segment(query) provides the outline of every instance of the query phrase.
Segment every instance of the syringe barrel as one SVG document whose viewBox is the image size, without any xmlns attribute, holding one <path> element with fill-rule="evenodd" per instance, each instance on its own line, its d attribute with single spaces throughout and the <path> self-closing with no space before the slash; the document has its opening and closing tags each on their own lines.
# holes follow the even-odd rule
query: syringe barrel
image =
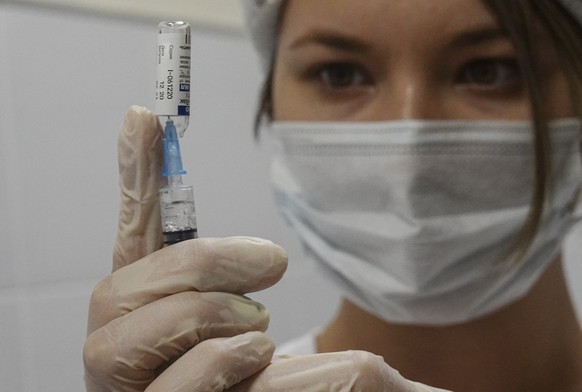
<svg viewBox="0 0 582 392">
<path fill-rule="evenodd" d="M 191 54 L 191 29 L 189 23 L 182 21 L 165 21 L 158 24 L 157 69 L 157 76 L 155 86 L 155 112 L 164 124 L 167 119 L 173 120 L 178 132 L 179 136 L 183 136 L 189 122 L 190 108 L 190 76 Z"/>
<path fill-rule="evenodd" d="M 166 187 L 161 188 L 159 192 L 160 200 L 162 229 L 164 237 L 164 242 L 168 245 L 189 239 L 197 238 L 197 231 L 196 214 L 194 202 L 193 187 L 191 186 L 182 185 L 180 180 L 175 182 L 171 181 Z"/>
</svg>

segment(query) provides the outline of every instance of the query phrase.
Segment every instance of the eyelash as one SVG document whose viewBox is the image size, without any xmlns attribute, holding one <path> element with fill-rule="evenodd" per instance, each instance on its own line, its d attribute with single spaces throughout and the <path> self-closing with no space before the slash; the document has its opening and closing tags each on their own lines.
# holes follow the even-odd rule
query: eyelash
<svg viewBox="0 0 582 392">
<path fill-rule="evenodd" d="M 481 59 L 475 60 L 462 67 L 455 81 L 461 84 L 485 90 L 494 90 L 512 88 L 520 84 L 521 80 L 521 73 L 516 60 L 512 58 L 493 58 L 489 59 Z M 480 72 L 479 71 L 486 73 L 479 75 L 471 72 Z M 476 80 L 480 77 L 485 77 L 485 80 Z M 487 72 L 494 72 L 488 75 Z"/>
<path fill-rule="evenodd" d="M 332 90 L 346 90 L 372 84 L 373 82 L 371 76 L 363 68 L 356 64 L 348 62 L 329 62 L 312 67 L 312 69 L 307 72 L 308 78 L 314 80 L 326 88 Z M 348 78 L 345 84 L 337 80 L 333 80 L 334 77 L 341 76 Z M 340 71 L 346 73 L 343 75 L 330 75 L 329 72 Z"/>
<path fill-rule="evenodd" d="M 517 61 L 513 58 L 484 58 L 471 61 L 462 66 L 453 81 L 463 87 L 485 92 L 497 92 L 502 93 L 517 90 L 521 85 L 521 73 Z M 307 79 L 314 81 L 325 89 L 335 93 L 352 91 L 356 89 L 372 85 L 375 81 L 365 68 L 355 63 L 338 61 L 319 64 L 312 67 L 307 71 Z M 329 73 L 338 71 L 341 73 L 334 75 Z M 477 80 L 484 77 L 485 79 Z M 486 72 L 481 74 L 478 72 Z"/>
</svg>

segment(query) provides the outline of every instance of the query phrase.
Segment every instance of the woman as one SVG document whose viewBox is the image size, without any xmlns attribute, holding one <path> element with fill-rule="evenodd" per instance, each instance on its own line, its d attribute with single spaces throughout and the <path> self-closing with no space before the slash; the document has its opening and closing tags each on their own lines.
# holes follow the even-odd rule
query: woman
<svg viewBox="0 0 582 392">
<path fill-rule="evenodd" d="M 558 246 L 574 221 L 573 212 L 580 184 L 579 120 L 582 115 L 582 14 L 578 0 L 406 0 L 324 0 L 312 1 L 290 0 L 248 3 L 255 38 L 269 71 L 259 116 L 265 116 L 282 147 L 274 160 L 274 183 L 280 207 L 300 236 L 308 253 L 341 288 L 345 298 L 335 319 L 315 336 L 310 336 L 287 348 L 300 356 L 271 361 L 273 346 L 262 332 L 268 324 L 264 308 L 237 295 L 265 288 L 279 280 L 287 262 L 283 251 L 271 243 L 249 238 L 193 240 L 152 253 L 159 247 L 159 229 L 153 213 L 131 214 L 132 208 L 156 205 L 143 190 L 157 191 L 158 152 L 152 152 L 159 136 L 156 119 L 140 108 L 129 112 L 121 140 L 122 184 L 128 184 L 113 268 L 121 267 L 95 289 L 90 311 L 89 335 L 85 349 L 87 390 L 172 391 L 216 390 L 259 391 L 361 390 L 366 391 L 410 391 L 446 389 L 456 391 L 582 391 L 582 333 L 567 292 Z M 132 180 L 137 169 L 139 188 Z"/>
</svg>

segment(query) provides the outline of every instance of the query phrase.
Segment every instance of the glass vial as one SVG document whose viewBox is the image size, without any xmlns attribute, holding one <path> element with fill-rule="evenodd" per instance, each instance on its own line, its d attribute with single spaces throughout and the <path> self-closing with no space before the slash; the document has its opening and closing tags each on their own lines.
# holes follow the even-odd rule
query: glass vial
<svg viewBox="0 0 582 392">
<path fill-rule="evenodd" d="M 190 107 L 190 76 L 191 54 L 191 29 L 189 23 L 182 21 L 166 21 L 158 23 L 157 74 L 155 86 L 155 111 L 163 124 L 168 120 L 172 120 L 180 137 L 184 135 L 189 123 Z"/>
</svg>

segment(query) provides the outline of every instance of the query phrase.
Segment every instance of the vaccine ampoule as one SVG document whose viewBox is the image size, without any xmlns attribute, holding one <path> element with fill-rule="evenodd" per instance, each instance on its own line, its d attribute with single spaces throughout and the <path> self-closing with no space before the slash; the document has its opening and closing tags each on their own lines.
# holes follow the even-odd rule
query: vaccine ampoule
<svg viewBox="0 0 582 392">
<path fill-rule="evenodd" d="M 158 24 L 157 71 L 155 90 L 155 112 L 163 125 L 169 120 L 173 122 L 180 137 L 184 135 L 189 123 L 190 107 L 190 75 L 191 53 L 191 29 L 189 23 L 182 21 L 163 21 Z"/>
</svg>

